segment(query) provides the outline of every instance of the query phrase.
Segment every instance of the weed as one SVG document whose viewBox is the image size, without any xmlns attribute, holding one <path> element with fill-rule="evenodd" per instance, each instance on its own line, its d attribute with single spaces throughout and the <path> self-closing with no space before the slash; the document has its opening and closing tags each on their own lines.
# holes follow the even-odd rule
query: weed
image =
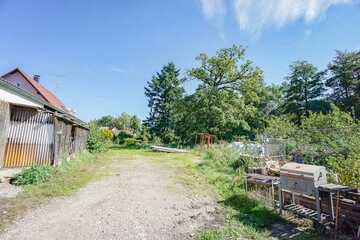
<svg viewBox="0 0 360 240">
<path fill-rule="evenodd" d="M 33 167 L 24 170 L 15 176 L 13 180 L 12 179 L 12 184 L 17 185 L 25 185 L 38 184 L 44 182 L 50 178 L 53 171 L 53 168 L 49 166 L 31 166 Z"/>
</svg>

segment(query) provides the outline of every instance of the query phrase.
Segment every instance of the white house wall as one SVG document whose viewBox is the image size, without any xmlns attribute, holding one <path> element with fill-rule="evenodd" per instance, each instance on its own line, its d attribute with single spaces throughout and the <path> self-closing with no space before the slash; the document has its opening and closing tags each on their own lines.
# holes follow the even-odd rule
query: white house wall
<svg viewBox="0 0 360 240">
<path fill-rule="evenodd" d="M 15 94 L 9 92 L 1 88 L 0 89 L 0 101 L 2 101 L 10 103 L 16 105 L 31 107 L 38 108 L 43 108 L 43 106 L 28 100 L 22 97 Z"/>
</svg>

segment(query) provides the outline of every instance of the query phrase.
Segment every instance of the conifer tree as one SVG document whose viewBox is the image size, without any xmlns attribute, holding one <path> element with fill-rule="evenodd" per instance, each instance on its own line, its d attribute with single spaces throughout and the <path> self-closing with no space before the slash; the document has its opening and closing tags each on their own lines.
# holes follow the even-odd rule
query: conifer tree
<svg viewBox="0 0 360 240">
<path fill-rule="evenodd" d="M 325 72 L 318 72 L 317 68 L 311 64 L 306 61 L 297 61 L 290 65 L 290 72 L 286 78 L 287 82 L 287 86 L 285 90 L 286 107 L 285 105 L 286 112 L 296 114 L 298 123 L 300 123 L 303 116 L 308 116 L 311 109 L 311 102 L 321 97 L 324 91 L 324 84 Z"/>
<path fill-rule="evenodd" d="M 153 76 L 152 80 L 147 82 L 147 87 L 145 87 L 145 94 L 148 99 L 148 106 L 150 109 L 149 115 L 146 120 L 146 124 L 149 128 L 150 134 L 154 137 L 160 138 L 163 143 L 170 143 L 175 140 L 174 127 L 175 129 L 174 122 L 176 104 L 180 101 L 184 94 L 183 83 L 183 79 L 179 79 L 180 72 L 173 63 L 169 63 L 162 68 L 161 72 Z"/>
</svg>

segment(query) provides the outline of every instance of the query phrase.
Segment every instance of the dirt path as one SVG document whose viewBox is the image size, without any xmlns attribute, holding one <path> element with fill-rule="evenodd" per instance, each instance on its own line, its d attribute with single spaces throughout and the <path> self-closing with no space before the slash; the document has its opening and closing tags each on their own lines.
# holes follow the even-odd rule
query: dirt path
<svg viewBox="0 0 360 240">
<path fill-rule="evenodd" d="M 214 226 L 218 221 L 217 207 L 213 198 L 208 196 L 199 196 L 181 184 L 174 175 L 179 173 L 147 159 L 135 159 L 114 161 L 113 168 L 113 175 L 97 182 L 92 183 L 77 193 L 69 197 L 52 200 L 49 204 L 28 212 L 24 217 L 8 228 L 6 232 L 0 236 L 2 240 L 25 240 L 72 239 L 81 240 L 102 239 L 141 240 L 182 239 L 192 239 L 199 230 L 207 226 Z"/>
</svg>

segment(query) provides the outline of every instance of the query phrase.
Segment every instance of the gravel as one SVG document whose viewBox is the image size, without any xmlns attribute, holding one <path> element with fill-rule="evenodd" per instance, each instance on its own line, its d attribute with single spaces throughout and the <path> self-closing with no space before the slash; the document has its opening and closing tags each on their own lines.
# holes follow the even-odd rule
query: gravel
<svg viewBox="0 0 360 240">
<path fill-rule="evenodd" d="M 78 192 L 68 197 L 53 199 L 46 205 L 27 212 L 23 218 L 18 220 L 12 225 L 0 236 L 1 240 L 32 239 L 42 240 L 73 239 L 79 240 L 102 239 L 140 240 L 194 239 L 199 231 L 208 227 L 214 227 L 222 221 L 221 214 L 214 198 L 210 195 L 196 194 L 190 189 L 179 182 L 174 175 L 179 173 L 153 162 L 149 159 L 134 159 L 130 160 L 114 161 L 113 168 L 114 174 L 99 181 L 90 184 Z"/>
<path fill-rule="evenodd" d="M 9 198 L 12 198 L 16 196 L 17 194 L 21 192 L 21 187 L 19 187 L 12 185 L 6 181 L 0 183 L 0 201 L 3 197 L 3 199 Z M 1 210 L 1 206 L 0 208 Z"/>
</svg>

